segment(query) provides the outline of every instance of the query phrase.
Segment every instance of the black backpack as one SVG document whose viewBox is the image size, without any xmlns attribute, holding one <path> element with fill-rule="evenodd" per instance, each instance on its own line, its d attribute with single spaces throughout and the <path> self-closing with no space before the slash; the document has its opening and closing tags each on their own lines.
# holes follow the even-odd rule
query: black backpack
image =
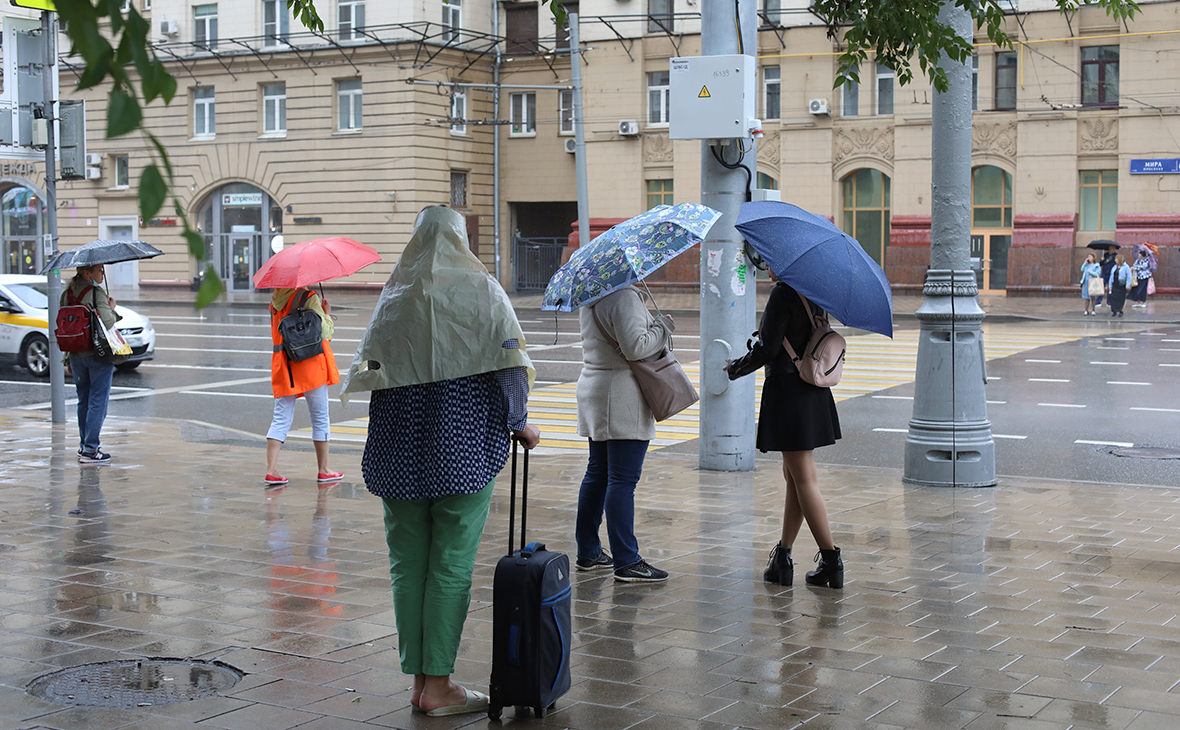
<svg viewBox="0 0 1180 730">
<path fill-rule="evenodd" d="M 304 290 L 287 315 L 279 321 L 278 330 L 282 345 L 275 345 L 276 352 L 280 349 L 286 354 L 288 362 L 287 367 L 292 388 L 294 387 L 293 376 L 290 367 L 290 362 L 300 362 L 324 353 L 322 341 L 322 321 L 320 315 L 315 311 L 305 308 L 305 304 L 312 294 L 311 290 Z M 272 307 L 272 316 L 278 313 Z"/>
</svg>

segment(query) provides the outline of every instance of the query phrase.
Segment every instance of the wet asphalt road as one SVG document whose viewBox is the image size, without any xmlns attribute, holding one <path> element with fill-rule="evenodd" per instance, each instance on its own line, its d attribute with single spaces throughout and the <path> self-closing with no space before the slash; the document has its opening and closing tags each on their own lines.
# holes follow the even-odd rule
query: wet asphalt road
<svg viewBox="0 0 1180 730">
<path fill-rule="evenodd" d="M 998 474 L 1099 482 L 1172 486 L 1180 485 L 1180 460 L 1120 459 L 1109 452 L 1118 445 L 1180 447 L 1180 387 L 1180 328 L 1172 325 L 1133 328 L 1099 318 L 1087 325 L 1095 335 L 1080 340 L 1033 349 L 989 363 L 988 412 L 995 436 Z M 157 333 L 156 359 L 115 377 L 110 413 L 117 416 L 185 419 L 211 424 L 223 430 L 227 438 L 259 444 L 271 418 L 269 316 L 264 308 L 212 307 L 198 314 L 189 306 L 135 304 L 134 309 L 151 317 Z M 816 453 L 820 463 L 900 468 L 914 387 L 912 383 L 839 403 L 844 440 Z M 521 309 L 520 315 L 541 385 L 576 381 L 581 365 L 576 315 L 559 314 L 556 325 L 552 313 Z M 0 371 L 0 408 L 48 408 L 49 384 L 15 367 Z M 336 306 L 337 335 L 333 344 L 341 371 L 346 370 L 370 316 L 369 309 Z M 695 316 L 677 316 L 677 346 L 684 360 L 694 359 L 699 328 Z M 367 399 L 363 395 L 346 408 L 334 400 L 330 408 L 333 423 L 365 416 Z M 1023 332 L 1052 331 L 1054 323 L 1033 322 L 1002 325 Z M 307 427 L 306 409 L 297 409 L 295 428 Z M 670 450 L 696 452 L 696 441 L 689 441 Z M 72 384 L 67 379 L 67 399 L 74 397 Z M 67 405 L 68 421 L 73 422 L 73 405 Z M 900 327 L 917 327 L 913 321 L 898 323 Z"/>
</svg>

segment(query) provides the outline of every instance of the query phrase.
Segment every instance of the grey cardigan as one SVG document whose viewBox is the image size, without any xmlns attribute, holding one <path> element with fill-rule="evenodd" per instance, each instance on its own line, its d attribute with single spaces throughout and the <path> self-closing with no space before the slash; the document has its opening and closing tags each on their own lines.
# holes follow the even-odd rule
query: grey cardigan
<svg viewBox="0 0 1180 730">
<path fill-rule="evenodd" d="M 629 285 L 580 310 L 580 326 L 582 338 L 583 367 L 576 388 L 578 411 L 578 433 L 595 441 L 616 440 L 652 440 L 655 435 L 655 420 L 643 397 L 627 363 L 600 332 L 590 308 L 595 308 L 604 328 L 616 339 L 627 360 L 641 360 L 659 354 L 669 343 L 675 326 L 668 317 L 653 317 L 648 311 L 638 290 Z"/>
</svg>

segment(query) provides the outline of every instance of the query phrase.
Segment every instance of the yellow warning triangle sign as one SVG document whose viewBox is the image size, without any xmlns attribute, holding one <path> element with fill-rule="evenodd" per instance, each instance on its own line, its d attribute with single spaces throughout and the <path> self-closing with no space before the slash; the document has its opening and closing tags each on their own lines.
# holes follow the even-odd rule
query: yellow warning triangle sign
<svg viewBox="0 0 1180 730">
<path fill-rule="evenodd" d="M 700 93 L 698 94 L 698 98 L 712 98 L 706 86 L 702 86 Z"/>
</svg>

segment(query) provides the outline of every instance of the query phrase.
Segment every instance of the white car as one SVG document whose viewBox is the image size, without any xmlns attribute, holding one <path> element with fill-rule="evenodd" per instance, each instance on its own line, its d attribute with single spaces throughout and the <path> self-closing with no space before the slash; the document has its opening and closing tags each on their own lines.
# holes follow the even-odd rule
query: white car
<svg viewBox="0 0 1180 730">
<path fill-rule="evenodd" d="M 47 280 L 44 276 L 10 274 L 0 276 L 0 362 L 14 363 L 23 366 L 36 376 L 48 377 L 50 367 Z M 149 318 L 123 306 L 116 306 L 116 313 L 122 317 L 115 325 L 132 349 L 132 355 L 117 368 L 124 371 L 135 369 L 142 361 L 154 359 L 155 332 Z"/>
</svg>

